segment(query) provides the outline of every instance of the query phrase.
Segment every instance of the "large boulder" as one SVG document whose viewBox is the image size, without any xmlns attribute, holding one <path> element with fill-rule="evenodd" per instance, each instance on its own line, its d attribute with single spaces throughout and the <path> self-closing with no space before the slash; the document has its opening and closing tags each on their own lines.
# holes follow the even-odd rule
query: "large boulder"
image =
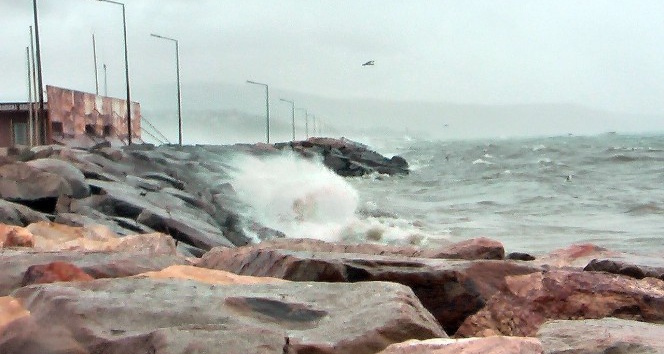
<svg viewBox="0 0 664 354">
<path fill-rule="evenodd" d="M 574 244 L 567 247 L 555 250 L 534 260 L 533 264 L 536 264 L 552 268 L 582 269 L 584 267 L 592 260 L 598 258 L 613 257 L 621 254 L 593 244 Z"/>
<path fill-rule="evenodd" d="M 71 348 L 81 348 L 86 352 L 123 353 L 188 353 L 192 352 L 259 353 L 376 353 L 391 344 L 412 338 L 423 339 L 446 336 L 434 319 L 419 303 L 410 289 L 399 284 L 378 282 L 351 284 L 322 284 L 298 283 L 243 285 L 212 285 L 186 280 L 165 280 L 124 278 L 75 283 L 58 283 L 25 287 L 13 293 L 30 313 L 29 318 L 11 322 L 0 335 L 0 352 L 18 352 L 37 338 L 41 348 L 67 343 Z M 56 328 L 61 335 L 57 337 L 49 336 Z"/>
<path fill-rule="evenodd" d="M 456 354 L 460 353 L 495 354 L 540 354 L 543 352 L 542 343 L 536 338 L 494 336 L 492 337 L 455 339 L 443 338 L 439 339 L 417 340 L 411 340 L 401 343 L 392 344 L 377 354 Z"/>
<path fill-rule="evenodd" d="M 583 353 L 616 353 L 633 354 L 644 353 L 664 353 L 664 325 L 639 322 L 614 318 L 605 318 L 603 319 L 581 320 L 565 320 L 549 321 L 542 325 L 537 334 L 543 345 L 545 353 L 550 354 Z"/>
<path fill-rule="evenodd" d="M 145 251 L 129 252 L 104 251 L 106 252 L 74 251 L 42 252 L 10 250 L 3 250 L 0 254 L 0 296 L 4 296 L 21 287 L 26 272 L 31 266 L 49 264 L 55 262 L 64 262 L 74 265 L 94 278 L 111 278 L 131 276 L 151 271 L 158 271 L 172 265 L 180 265 L 189 263 L 185 258 L 177 255 Z"/>
<path fill-rule="evenodd" d="M 664 321 L 664 281 L 652 278 L 647 278 L 640 280 L 606 273 L 560 270 L 506 277 L 507 290 L 495 294 L 483 309 L 466 319 L 455 335 L 463 337 L 485 336 L 490 335 L 533 336 L 546 320 L 615 317 L 645 321 Z"/>
<path fill-rule="evenodd" d="M 71 196 L 75 198 L 82 198 L 88 196 L 90 193 L 90 189 L 88 185 L 85 181 L 85 177 L 83 173 L 71 163 L 62 160 L 50 158 L 44 158 L 42 159 L 32 160 L 25 163 L 40 170 L 58 175 L 66 180 L 71 188 L 72 191 Z"/>
<path fill-rule="evenodd" d="M 54 210 L 57 199 L 60 195 L 73 195 L 73 190 L 67 180 L 55 173 L 47 172 L 23 162 L 17 162 L 0 166 L 0 198 L 4 199 L 28 206 L 38 211 L 50 213 Z"/>
<path fill-rule="evenodd" d="M 224 270 L 243 275 L 275 277 L 295 281 L 344 282 L 377 281 L 390 281 L 410 286 L 423 304 L 436 318 L 448 333 L 454 333 L 465 318 L 481 309 L 491 296 L 500 289 L 505 287 L 505 276 L 538 272 L 540 269 L 509 261 L 470 261 L 429 259 L 398 256 L 381 256 L 364 254 L 298 251 L 245 247 L 237 249 L 216 248 L 206 254 L 198 261 L 197 265 L 206 268 Z"/>
</svg>

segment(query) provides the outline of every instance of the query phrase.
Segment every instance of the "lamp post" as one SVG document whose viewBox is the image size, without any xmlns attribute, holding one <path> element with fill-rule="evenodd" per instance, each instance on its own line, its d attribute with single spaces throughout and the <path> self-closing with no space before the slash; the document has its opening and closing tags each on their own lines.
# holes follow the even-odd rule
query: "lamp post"
<svg viewBox="0 0 664 354">
<path fill-rule="evenodd" d="M 166 40 L 171 41 L 175 43 L 176 66 L 177 84 L 178 115 L 179 137 L 179 145 L 182 146 L 182 126 L 181 103 L 181 91 L 180 76 L 179 53 L 179 44 L 178 40 L 171 38 L 155 34 L 151 34 L 153 37 Z"/>
<path fill-rule="evenodd" d="M 295 141 L 295 121 L 294 116 L 295 108 L 294 101 L 284 99 L 280 99 L 280 101 L 286 102 L 291 104 L 292 122 L 292 141 Z"/>
<path fill-rule="evenodd" d="M 265 87 L 266 107 L 266 139 L 268 145 L 270 142 L 270 134 L 269 113 L 269 89 L 267 84 L 247 80 L 246 82 L 250 84 L 260 85 Z"/>
<path fill-rule="evenodd" d="M 43 82 L 42 75 L 41 54 L 40 47 L 39 32 L 38 21 L 37 0 L 33 0 L 33 10 L 34 16 L 35 36 L 36 54 L 37 72 L 37 87 L 39 102 L 39 108 L 37 116 L 38 128 L 41 138 L 39 143 L 47 144 L 47 136 L 49 136 L 48 131 L 50 127 L 46 125 L 46 117 L 44 107 Z"/>
<path fill-rule="evenodd" d="M 111 0 L 98 0 L 98 1 L 110 3 L 122 6 L 123 23 L 124 39 L 124 55 L 125 61 L 126 91 L 127 115 L 128 141 L 128 145 L 132 144 L 131 114 L 131 101 L 130 94 L 129 71 L 127 41 L 126 17 L 125 4 Z"/>
</svg>

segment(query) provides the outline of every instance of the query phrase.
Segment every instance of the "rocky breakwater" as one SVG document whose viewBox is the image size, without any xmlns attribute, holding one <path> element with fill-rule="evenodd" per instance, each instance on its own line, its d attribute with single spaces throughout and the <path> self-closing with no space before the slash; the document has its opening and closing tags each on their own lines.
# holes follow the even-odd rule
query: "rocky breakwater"
<svg viewBox="0 0 664 354">
<path fill-rule="evenodd" d="M 119 235 L 138 233 L 162 232 L 170 235 L 192 255 L 199 255 L 215 246 L 234 247 L 284 235 L 244 216 L 247 207 L 239 201 L 231 183 L 232 163 L 237 156 L 243 154 L 266 157 L 294 151 L 304 157 L 321 159 L 332 171 L 345 176 L 357 176 L 370 173 L 403 174 L 408 172 L 408 164 L 400 157 L 386 158 L 358 143 L 343 139 L 313 138 L 306 141 L 271 145 L 262 144 L 225 146 L 165 146 L 137 145 L 116 149 L 104 144 L 87 149 L 82 149 L 63 146 L 44 146 L 31 149 L 10 149 L 5 156 L 0 156 L 0 222 L 23 227 L 38 221 L 51 221 L 74 226 L 99 224 L 106 225 Z"/>
<path fill-rule="evenodd" d="M 391 245 L 331 243 L 308 239 L 291 239 L 244 216 L 242 203 L 236 198 L 231 184 L 232 156 L 239 152 L 261 155 L 280 154 L 280 146 L 161 147 L 141 146 L 119 149 L 101 146 L 86 150 L 55 146 L 23 150 L 0 161 L 0 353 L 368 353 L 542 353 L 663 352 L 659 341 L 664 321 L 664 282 L 661 278 L 661 259 L 624 254 L 589 245 L 575 245 L 544 255 L 506 253 L 502 243 L 484 237 L 430 248 Z M 303 153 L 296 144 L 288 147 L 305 155 L 319 154 L 318 147 Z M 588 340 L 575 340 L 577 335 L 587 336 Z"/>
</svg>

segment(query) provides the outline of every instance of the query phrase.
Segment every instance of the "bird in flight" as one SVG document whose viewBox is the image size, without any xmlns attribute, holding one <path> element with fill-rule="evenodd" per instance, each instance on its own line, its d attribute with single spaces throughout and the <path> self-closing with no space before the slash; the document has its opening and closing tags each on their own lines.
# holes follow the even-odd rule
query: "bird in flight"
<svg viewBox="0 0 664 354">
<path fill-rule="evenodd" d="M 372 66 L 374 65 L 374 61 L 372 60 L 370 61 L 365 62 L 367 63 L 362 64 L 362 66 Z"/>
</svg>

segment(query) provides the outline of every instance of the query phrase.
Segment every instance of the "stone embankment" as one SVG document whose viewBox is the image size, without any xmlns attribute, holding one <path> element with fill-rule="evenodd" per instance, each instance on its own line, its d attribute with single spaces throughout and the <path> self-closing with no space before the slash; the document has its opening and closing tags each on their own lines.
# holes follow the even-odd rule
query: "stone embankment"
<svg viewBox="0 0 664 354">
<path fill-rule="evenodd" d="M 481 238 L 429 248 L 391 245 L 331 243 L 309 239 L 292 239 L 244 217 L 229 180 L 227 155 L 241 150 L 256 154 L 271 154 L 285 148 L 323 157 L 347 152 L 330 142 L 310 141 L 291 146 L 171 147 L 98 148 L 81 150 L 53 146 L 24 150 L 0 159 L 0 353 L 321 353 L 664 353 L 664 284 L 662 259 L 641 257 L 611 251 L 592 245 L 575 245 L 543 255 L 507 253 L 499 241 Z M 367 172 L 388 173 L 362 160 Z M 355 162 L 342 166 L 356 172 Z M 257 244 L 249 233 L 261 235 Z"/>
</svg>

